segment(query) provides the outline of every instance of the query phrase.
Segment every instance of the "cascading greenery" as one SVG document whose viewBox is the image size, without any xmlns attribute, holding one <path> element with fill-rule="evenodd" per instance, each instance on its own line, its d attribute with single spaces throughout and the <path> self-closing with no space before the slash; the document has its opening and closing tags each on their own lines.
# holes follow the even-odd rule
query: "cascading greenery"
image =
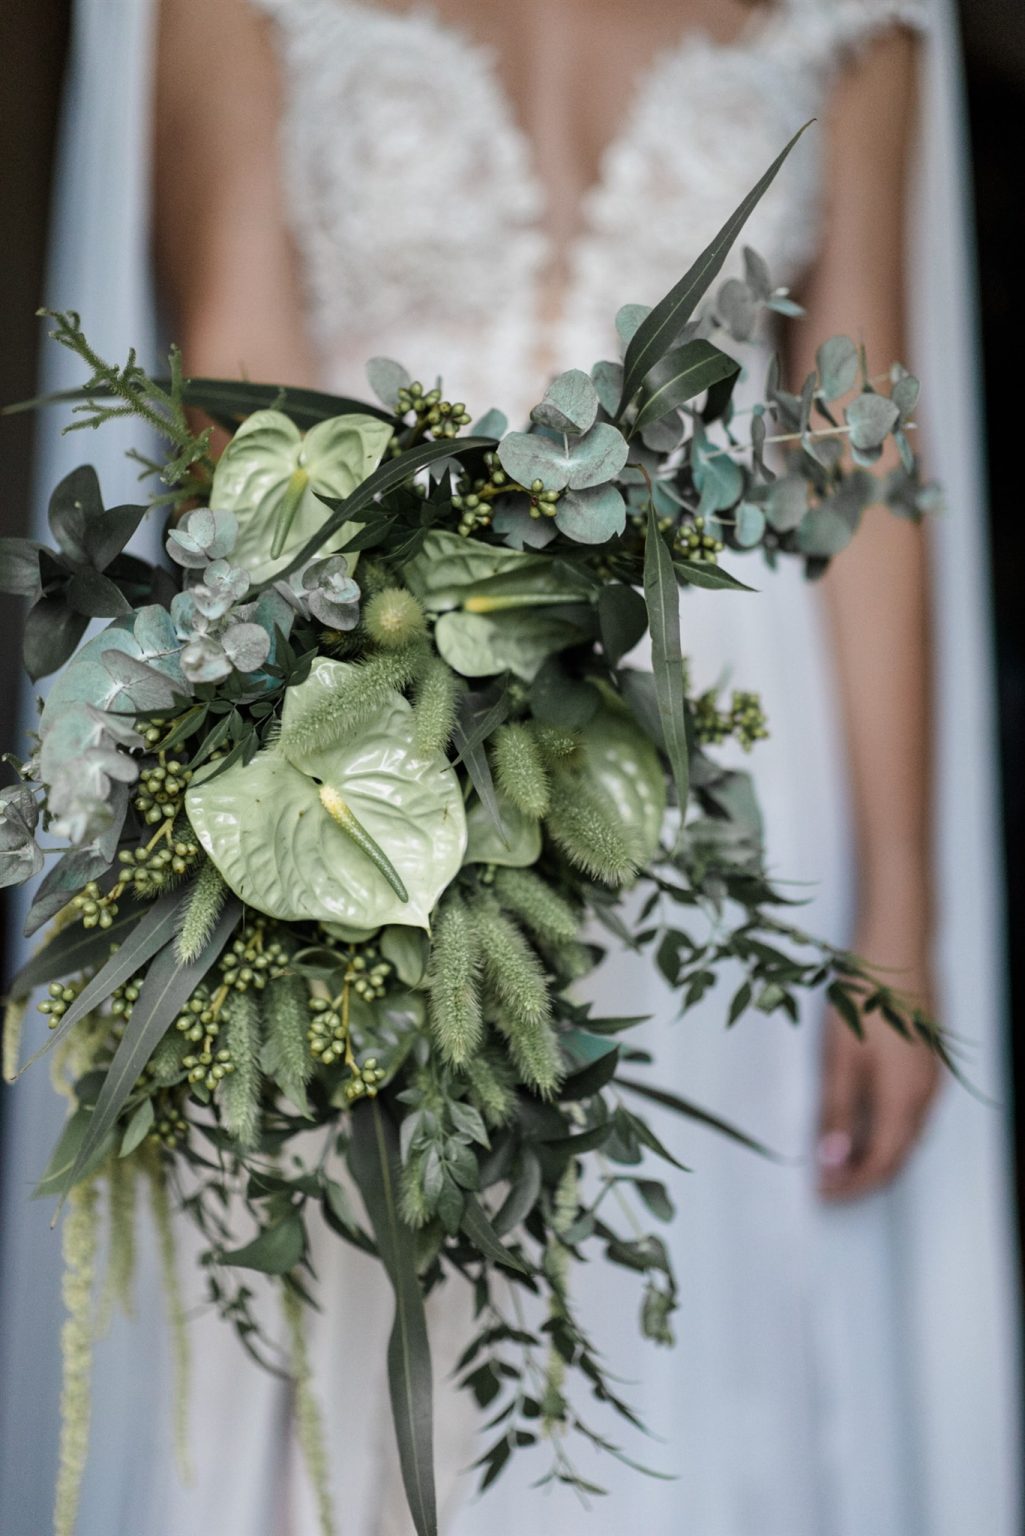
<svg viewBox="0 0 1025 1536">
<path fill-rule="evenodd" d="M 759 549 L 768 568 L 795 559 L 814 577 L 848 542 L 872 499 L 915 518 L 930 504 L 908 444 L 918 384 L 897 365 L 880 381 L 846 337 L 828 340 L 798 394 L 771 368 L 763 403 L 743 414 L 732 403 L 739 365 L 729 352 L 759 310 L 794 312 L 755 254 L 706 301 L 741 224 L 782 165 L 785 150 L 691 270 L 653 310 L 630 304 L 616 318 L 625 356 L 557 377 L 521 432 L 492 410 L 467 433 L 468 410 L 381 358 L 367 370 L 382 407 L 277 386 L 183 379 L 175 357 L 166 382 L 98 358 L 73 314 L 56 316 L 56 336 L 90 367 L 78 426 L 133 412 L 171 442 L 158 504 L 170 510 L 166 567 L 125 552 L 146 508 L 104 506 L 91 469 L 68 476 L 49 503 L 55 547 L 3 540 L 3 587 L 30 600 L 24 655 L 32 679 L 57 672 L 16 783 L 0 792 L 0 878 L 9 885 L 41 873 L 40 827 L 60 844 L 30 907 L 27 932 L 53 926 L 12 984 L 4 1073 L 15 1075 L 24 1002 L 44 988 L 43 1004 L 71 1113 L 37 1192 L 67 1200 L 66 1414 L 56 1528 L 70 1534 L 85 1448 L 97 1188 L 109 1188 L 111 1296 L 130 1301 L 137 1169 L 151 1189 L 183 1379 L 186 1304 L 174 1273 L 173 1204 L 200 1230 L 207 1292 L 252 1355 L 294 1374 L 297 1419 L 327 1532 L 332 1514 L 302 1311 L 312 1294 L 310 1223 L 379 1258 L 396 1295 L 389 1370 L 401 1464 L 418 1536 L 436 1532 L 425 1295 L 447 1278 L 474 1286 L 477 1321 L 458 1370 L 494 1435 L 479 1463 L 486 1486 L 516 1449 L 548 1445 L 551 1477 L 575 1481 L 569 1430 L 621 1454 L 580 1409 L 582 1393 L 636 1423 L 574 1314 L 574 1261 L 597 1251 L 638 1276 L 641 1332 L 668 1344 L 677 1294 L 665 1245 L 647 1224 L 673 1215 L 665 1187 L 639 1167 L 644 1156 L 676 1161 L 638 1111 L 645 1096 L 745 1141 L 745 1135 L 643 1077 L 647 1054 L 628 1042 L 638 1019 L 600 1017 L 574 986 L 600 960 L 599 928 L 650 957 L 689 1008 L 731 973 L 730 1022 L 749 1007 L 796 1018 L 798 990 L 822 987 L 855 1030 L 867 1011 L 942 1052 L 937 1028 L 854 957 L 796 929 L 766 872 L 751 778 L 715 757 L 727 735 L 750 749 L 768 729 L 756 695 L 693 689 L 680 643 L 680 589 L 748 590 L 720 560 Z M 281 1278 L 284 1343 L 266 1337 L 253 1306 L 253 1271 Z M 233 434 L 218 461 L 188 423 L 187 406 L 202 408 Z M 903 464 L 881 484 L 868 472 L 892 436 Z M 632 1191 L 637 1204 L 624 1231 L 609 1212 Z M 651 670 L 634 654 L 650 633 Z"/>
</svg>

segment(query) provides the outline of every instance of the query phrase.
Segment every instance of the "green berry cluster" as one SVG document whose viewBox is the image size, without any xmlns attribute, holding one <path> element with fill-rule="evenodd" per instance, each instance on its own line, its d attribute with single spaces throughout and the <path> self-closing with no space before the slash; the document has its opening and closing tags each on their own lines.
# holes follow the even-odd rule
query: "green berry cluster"
<svg viewBox="0 0 1025 1536">
<path fill-rule="evenodd" d="M 175 879 L 186 874 L 199 857 L 202 850 L 190 833 L 140 845 L 134 849 L 121 849 L 118 855 L 120 867 L 117 885 L 111 895 L 115 898 L 127 886 L 132 886 L 135 896 L 146 900 L 157 895 Z"/>
<path fill-rule="evenodd" d="M 723 542 L 705 531 L 706 526 L 705 519 L 701 516 L 696 516 L 692 522 L 681 525 L 676 532 L 674 543 L 677 552 L 684 558 L 697 562 L 716 564 L 724 547 Z"/>
<path fill-rule="evenodd" d="M 288 953 L 283 943 L 270 935 L 269 925 L 265 919 L 256 918 L 244 934 L 236 937 L 229 949 L 221 957 L 219 963 L 223 985 L 245 993 L 250 987 L 261 992 L 270 980 L 283 974 L 288 960 Z"/>
<path fill-rule="evenodd" d="M 147 1139 L 152 1143 L 162 1146 L 172 1151 L 186 1136 L 188 1129 L 188 1123 L 179 1106 L 170 1096 L 166 1096 L 165 1101 L 157 1112 L 155 1121 Z"/>
<path fill-rule="evenodd" d="M 760 696 L 755 692 L 733 691 L 731 705 L 731 716 L 732 728 L 737 740 L 745 750 L 750 750 L 756 742 L 767 738 L 769 734 L 767 717 L 762 707 Z"/>
<path fill-rule="evenodd" d="M 113 922 L 118 910 L 116 899 L 109 893 L 103 893 L 96 881 L 90 881 L 73 899 L 71 904 L 74 909 L 81 913 L 83 927 L 88 929 L 96 927 L 109 928 Z"/>
<path fill-rule="evenodd" d="M 767 718 L 762 707 L 759 695 L 753 692 L 733 691 L 729 711 L 720 711 L 715 690 L 708 690 L 696 699 L 693 703 L 695 735 L 701 745 L 717 746 L 733 735 L 746 752 L 759 740 L 766 739 L 768 735 Z"/>
<path fill-rule="evenodd" d="M 418 426 L 428 430 L 434 438 L 455 438 L 462 426 L 469 424 L 471 418 L 463 402 L 450 402 L 442 398 L 440 389 L 436 388 L 425 392 L 422 384 L 416 380 L 398 391 L 396 405 L 397 413 L 401 415 L 414 412 Z"/>
<path fill-rule="evenodd" d="M 199 988 L 176 1019 L 175 1026 L 197 1049 L 182 1057 L 182 1067 L 187 1071 L 187 1080 L 190 1087 L 202 1086 L 211 1094 L 221 1080 L 235 1070 L 230 1051 L 219 1043 L 221 1024 L 220 1013 L 225 994 L 223 987 L 213 996 L 205 985 Z"/>
<path fill-rule="evenodd" d="M 344 1096 L 350 1104 L 363 1097 L 376 1098 L 380 1084 L 386 1076 L 384 1069 L 380 1068 L 375 1057 L 367 1057 L 363 1064 L 353 1063 L 349 1065 L 351 1075 L 344 1088 Z"/>
<path fill-rule="evenodd" d="M 487 473 L 483 476 L 475 478 L 464 476 L 458 481 L 456 494 L 452 496 L 452 508 L 462 514 L 458 528 L 459 534 L 467 538 L 475 529 L 489 526 L 493 515 L 492 502 L 495 496 L 510 488 L 510 482 L 498 459 L 497 453 L 490 451 L 484 455 L 484 463 Z"/>
<path fill-rule="evenodd" d="M 48 1017 L 49 1028 L 54 1029 L 58 1026 L 66 1010 L 78 995 L 83 986 L 83 982 L 73 982 L 63 983 L 56 981 L 49 984 L 47 997 L 38 1004 L 38 1011 Z"/>
<path fill-rule="evenodd" d="M 161 753 L 160 760 L 142 770 L 139 782 L 139 788 L 134 800 L 135 807 L 147 825 L 154 826 L 177 815 L 185 792 L 192 777 L 192 771 L 178 760 L 165 761 Z"/>
<path fill-rule="evenodd" d="M 112 995 L 108 1006 L 111 1013 L 127 1022 L 131 1016 L 134 1005 L 140 995 L 142 983 L 140 979 L 133 978 L 116 988 Z"/>
</svg>

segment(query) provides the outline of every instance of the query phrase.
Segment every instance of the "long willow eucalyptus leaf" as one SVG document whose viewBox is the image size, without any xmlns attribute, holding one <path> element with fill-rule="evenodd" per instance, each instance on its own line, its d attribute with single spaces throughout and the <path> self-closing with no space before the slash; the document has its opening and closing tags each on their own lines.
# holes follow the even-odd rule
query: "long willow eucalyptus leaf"
<svg viewBox="0 0 1025 1536">
<path fill-rule="evenodd" d="M 153 960 L 101 1088 L 91 1120 L 66 1183 L 64 1194 L 76 1183 L 96 1147 L 113 1125 L 158 1043 L 216 960 L 239 919 L 242 905 L 233 900 L 226 907 L 200 957 L 189 964 L 179 963 L 174 946 L 168 945 Z"/>
<path fill-rule="evenodd" d="M 684 683 L 679 612 L 680 595 L 671 557 L 661 533 L 653 506 L 649 505 L 644 560 L 644 591 L 650 626 L 652 663 L 660 723 L 679 801 L 681 832 L 686 813 L 689 794 L 690 770 L 686 732 Z"/>
<path fill-rule="evenodd" d="M 805 124 L 785 147 L 684 276 L 643 320 L 628 345 L 624 361 L 623 388 L 616 420 L 621 417 L 648 373 L 671 348 L 701 299 L 718 273 L 745 223 L 809 124 Z"/>
<path fill-rule="evenodd" d="M 397 1132 L 381 1104 L 375 1100 L 357 1108 L 353 1114 L 349 1161 L 377 1239 L 379 1252 L 395 1293 L 395 1318 L 388 1348 L 389 1384 L 401 1469 L 417 1536 L 438 1536 L 433 1460 L 433 1388 L 430 1350 L 422 1294 L 417 1273 L 414 1234 L 400 1218 L 398 1200 L 401 1168 Z"/>
</svg>

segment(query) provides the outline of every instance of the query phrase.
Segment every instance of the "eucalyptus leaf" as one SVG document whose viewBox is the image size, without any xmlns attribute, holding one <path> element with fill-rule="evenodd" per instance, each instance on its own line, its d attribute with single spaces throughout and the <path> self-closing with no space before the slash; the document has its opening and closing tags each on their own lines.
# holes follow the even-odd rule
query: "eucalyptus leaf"
<svg viewBox="0 0 1025 1536">
<path fill-rule="evenodd" d="M 578 543 L 601 544 L 621 534 L 626 526 L 626 506 L 622 495 L 616 485 L 606 484 L 582 490 L 566 490 L 559 499 L 554 521 L 558 530 Z"/>
<path fill-rule="evenodd" d="M 736 506 L 734 535 L 738 544 L 745 548 L 755 547 L 762 541 L 766 527 L 766 514 L 760 506 L 745 501 Z"/>
<path fill-rule="evenodd" d="M 392 359 L 383 357 L 373 357 L 367 362 L 365 370 L 367 379 L 373 392 L 389 410 L 393 411 L 397 409 L 399 390 L 409 386 L 412 381 L 410 375 L 404 366 Z"/>
<path fill-rule="evenodd" d="M 580 435 L 587 432 L 596 419 L 600 399 L 591 378 L 580 369 L 571 369 L 557 376 L 549 386 L 541 403 L 531 411 L 531 420 L 556 432 Z"/>
<path fill-rule="evenodd" d="M 831 338 L 819 346 L 816 353 L 816 361 L 820 390 L 826 401 L 832 401 L 848 393 L 854 386 L 857 380 L 859 359 L 858 350 L 853 341 L 845 335 L 839 335 Z"/>
<path fill-rule="evenodd" d="M 608 423 L 596 422 L 589 431 L 578 437 L 559 442 L 539 433 L 511 432 L 499 443 L 498 456 L 503 468 L 513 479 L 528 487 L 539 479 L 548 490 L 582 490 L 615 479 L 627 461 L 629 449 L 625 439 L 617 428 Z"/>
<path fill-rule="evenodd" d="M 41 589 L 40 562 L 39 555 L 43 546 L 26 539 L 10 537 L 0 537 L 0 592 L 36 599 L 40 595 Z"/>
<path fill-rule="evenodd" d="M 850 438 L 853 448 L 862 451 L 869 451 L 879 448 L 900 418 L 900 408 L 890 398 L 867 390 L 850 402 L 845 412 L 845 418 L 850 430 Z"/>
</svg>

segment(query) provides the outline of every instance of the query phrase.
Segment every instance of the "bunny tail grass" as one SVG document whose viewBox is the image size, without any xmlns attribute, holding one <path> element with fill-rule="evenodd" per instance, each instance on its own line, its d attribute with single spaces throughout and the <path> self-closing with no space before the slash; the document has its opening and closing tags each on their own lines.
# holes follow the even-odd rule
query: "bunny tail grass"
<svg viewBox="0 0 1025 1536">
<path fill-rule="evenodd" d="M 222 1079 L 219 1090 L 221 1115 L 226 1130 L 245 1148 L 252 1148 L 257 1142 L 259 1129 L 261 1074 L 260 1068 L 261 1012 L 256 995 L 251 991 L 233 991 L 224 1005 L 223 1013 L 226 1020 L 225 1043 L 233 1070 Z"/>
<path fill-rule="evenodd" d="M 579 920 L 573 908 L 544 880 L 529 869 L 515 868 L 498 868 L 495 874 L 494 890 L 502 907 L 513 914 L 529 932 L 556 945 L 570 943 L 575 937 L 579 927 Z"/>
<path fill-rule="evenodd" d="M 430 998 L 429 1013 L 431 1028 L 443 1056 L 449 1064 L 458 1066 L 467 1062 L 479 1048 L 483 1037 L 483 1022 L 478 981 L 480 963 L 476 934 L 465 904 L 459 897 L 450 896 L 444 904 L 435 926 L 429 977 Z"/>
<path fill-rule="evenodd" d="M 538 958 L 516 925 L 505 916 L 493 897 L 487 896 L 475 904 L 472 916 L 487 984 L 500 1006 L 496 1022 L 507 1039 L 512 1058 L 524 1081 L 546 1098 L 553 1093 L 563 1075 L 557 1041 L 551 1023 L 551 1012 L 545 973 Z"/>
<path fill-rule="evenodd" d="M 222 909 L 228 889 L 217 868 L 210 860 L 205 859 L 190 889 L 180 930 L 176 940 L 176 954 L 182 965 L 196 960 L 202 952 L 213 930 Z"/>
</svg>

